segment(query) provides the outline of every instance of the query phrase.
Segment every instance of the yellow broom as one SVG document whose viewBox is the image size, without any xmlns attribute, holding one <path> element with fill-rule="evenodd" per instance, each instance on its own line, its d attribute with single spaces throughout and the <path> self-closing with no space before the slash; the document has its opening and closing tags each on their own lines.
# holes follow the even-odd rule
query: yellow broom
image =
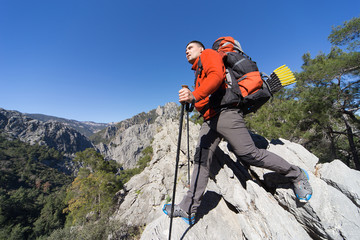
<svg viewBox="0 0 360 240">
<path fill-rule="evenodd" d="M 271 73 L 270 77 L 267 81 L 268 85 L 269 86 L 272 93 L 274 93 L 278 91 L 283 87 L 294 83 L 296 82 L 296 79 L 292 71 L 286 65 L 282 65 L 273 71 L 273 73 Z"/>
</svg>

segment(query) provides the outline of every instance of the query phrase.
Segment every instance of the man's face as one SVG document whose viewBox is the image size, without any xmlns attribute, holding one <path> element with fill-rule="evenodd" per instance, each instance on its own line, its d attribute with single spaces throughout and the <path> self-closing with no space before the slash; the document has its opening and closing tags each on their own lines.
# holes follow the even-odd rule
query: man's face
<svg viewBox="0 0 360 240">
<path fill-rule="evenodd" d="M 196 43 L 190 43 L 186 48 L 186 57 L 189 63 L 193 64 L 197 58 L 198 57 L 199 57 L 204 49 L 198 44 Z"/>
</svg>

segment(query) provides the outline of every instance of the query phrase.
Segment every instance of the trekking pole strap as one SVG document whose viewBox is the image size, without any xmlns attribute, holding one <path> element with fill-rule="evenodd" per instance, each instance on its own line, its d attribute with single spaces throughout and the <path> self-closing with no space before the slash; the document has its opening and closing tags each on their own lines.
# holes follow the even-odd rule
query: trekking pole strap
<svg viewBox="0 0 360 240">
<path fill-rule="evenodd" d="M 186 103 L 186 110 L 188 113 L 193 111 L 194 109 L 194 103 Z"/>
</svg>

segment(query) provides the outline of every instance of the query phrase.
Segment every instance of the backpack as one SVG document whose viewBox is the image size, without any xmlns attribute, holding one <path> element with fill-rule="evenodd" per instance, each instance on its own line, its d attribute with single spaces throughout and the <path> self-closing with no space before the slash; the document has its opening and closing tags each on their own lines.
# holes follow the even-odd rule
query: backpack
<svg viewBox="0 0 360 240">
<path fill-rule="evenodd" d="M 225 88 L 220 88 L 209 97 L 209 106 L 217 110 L 230 107 L 240 108 L 244 115 L 256 111 L 271 98 L 274 93 L 281 89 L 281 87 L 295 82 L 295 78 L 290 70 L 284 65 L 275 70 L 270 76 L 260 72 L 255 61 L 254 61 L 242 51 L 241 45 L 231 37 L 221 37 L 214 42 L 212 49 L 217 51 L 222 56 L 226 71 Z M 286 79 L 286 83 L 282 80 Z"/>
</svg>

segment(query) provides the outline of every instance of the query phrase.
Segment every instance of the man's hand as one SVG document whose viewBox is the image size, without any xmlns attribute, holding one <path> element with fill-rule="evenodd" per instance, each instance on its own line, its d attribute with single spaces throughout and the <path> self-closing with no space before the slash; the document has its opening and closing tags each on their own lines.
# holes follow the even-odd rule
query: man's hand
<svg viewBox="0 0 360 240">
<path fill-rule="evenodd" d="M 189 90 L 191 89 L 186 88 L 182 88 L 179 92 L 179 102 L 183 103 L 184 102 L 192 103 L 195 99 L 191 91 Z"/>
</svg>

